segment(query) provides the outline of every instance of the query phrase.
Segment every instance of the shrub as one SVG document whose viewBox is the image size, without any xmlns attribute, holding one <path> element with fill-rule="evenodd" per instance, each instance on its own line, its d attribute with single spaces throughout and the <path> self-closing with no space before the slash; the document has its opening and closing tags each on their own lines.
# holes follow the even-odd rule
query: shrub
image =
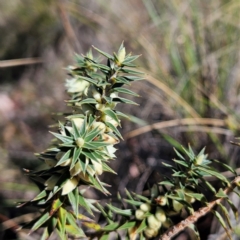
<svg viewBox="0 0 240 240">
<path fill-rule="evenodd" d="M 30 227 L 32 232 L 40 228 L 44 229 L 41 239 L 48 239 L 55 230 L 58 234 L 60 239 L 79 238 L 88 236 L 88 238 L 108 239 L 111 234 L 115 234 L 115 239 L 148 239 L 156 237 L 163 239 L 169 239 L 187 227 L 192 228 L 198 237 L 198 231 L 194 224 L 198 219 L 210 211 L 218 218 L 230 238 L 231 223 L 227 209 L 221 202 L 226 199 L 234 213 L 238 213 L 236 208 L 227 195 L 231 192 L 236 192 L 234 188 L 239 186 L 240 179 L 231 167 L 216 160 L 210 160 L 203 150 L 196 155 L 191 147 L 186 148 L 182 147 L 182 152 L 175 150 L 177 158 L 173 160 L 173 164 L 161 163 L 171 170 L 171 176 L 165 176 L 164 180 L 151 186 L 147 195 L 132 193 L 126 190 L 126 197 L 118 196 L 119 202 L 118 206 L 108 203 L 104 205 L 99 201 L 86 197 L 85 193 L 89 187 L 93 187 L 106 195 L 110 194 L 108 184 L 101 181 L 98 177 L 105 172 L 115 173 L 107 163 L 115 158 L 116 145 L 122 138 L 118 128 L 121 124 L 121 118 L 129 116 L 115 109 L 118 103 L 137 104 L 120 94 L 139 96 L 123 86 L 144 78 L 144 74 L 134 69 L 137 66 L 133 63 L 139 56 L 127 55 L 123 43 L 117 53 L 108 54 L 94 47 L 95 50 L 107 59 L 106 64 L 102 64 L 98 58 L 94 58 L 91 51 L 85 56 L 76 55 L 76 66 L 68 66 L 69 77 L 66 81 L 67 91 L 71 98 L 67 102 L 71 110 L 70 114 L 64 113 L 58 123 L 58 132 L 51 132 L 55 138 L 51 147 L 37 155 L 45 164 L 45 169 L 38 171 L 25 170 L 29 176 L 39 188 L 40 193 L 33 199 L 18 206 L 26 206 L 30 205 L 36 207 L 40 213 L 38 217 L 23 227 Z M 231 171 L 236 176 L 232 183 L 212 166 L 213 162 L 220 165 Z M 103 225 L 94 221 L 94 213 L 101 214 L 105 221 Z M 218 190 L 206 179 L 211 176 L 219 180 Z M 214 200 L 210 201 L 205 197 L 206 190 L 214 194 Z M 180 216 L 184 216 L 180 222 L 176 222 L 176 216 Z M 197 209 L 192 205 L 197 202 L 201 208 Z M 221 211 L 215 208 L 216 204 L 220 207 Z"/>
</svg>

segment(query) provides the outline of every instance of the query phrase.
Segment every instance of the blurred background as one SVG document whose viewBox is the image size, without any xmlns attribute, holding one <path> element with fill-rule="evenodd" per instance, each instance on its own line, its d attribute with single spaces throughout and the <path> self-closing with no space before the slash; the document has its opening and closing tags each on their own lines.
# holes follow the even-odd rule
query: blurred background
<svg viewBox="0 0 240 240">
<path fill-rule="evenodd" d="M 39 169 L 42 163 L 34 157 L 34 153 L 42 151 L 48 147 L 52 138 L 48 132 L 48 126 L 55 123 L 53 112 L 68 111 L 64 101 L 68 98 L 64 86 L 66 75 L 65 67 L 74 63 L 74 53 L 86 53 L 93 45 L 109 53 L 116 52 L 123 40 L 128 53 L 143 55 L 136 62 L 147 75 L 145 80 L 131 86 L 131 88 L 142 96 L 134 100 L 141 106 L 121 106 L 127 114 L 131 115 L 132 122 L 122 120 L 122 133 L 126 140 L 118 145 L 117 160 L 111 163 L 118 175 L 114 176 L 106 174 L 101 178 L 114 186 L 113 198 L 117 191 L 124 193 L 125 187 L 136 192 L 140 192 L 150 185 L 161 180 L 161 174 L 166 172 L 161 163 L 162 161 L 169 162 L 175 157 L 173 146 L 178 149 L 189 144 L 198 153 L 204 146 L 210 157 L 229 164 L 239 170 L 239 148 L 229 143 L 240 135 L 240 0 L 162 0 L 113 0 L 109 1 L 79 0 L 9 0 L 0 2 L 0 172 L 0 222 L 4 222 L 0 228 L 0 239 L 40 239 L 40 235 L 34 234 L 30 236 L 16 234 L 16 228 L 33 217 L 33 212 L 15 208 L 16 202 L 34 197 L 37 193 L 37 189 L 23 173 L 22 168 Z M 203 240 L 214 234 L 215 239 L 219 239 L 218 230 L 210 214 L 197 222 Z M 182 233 L 176 239 L 193 239 L 190 234 Z M 93 191 L 92 196 L 99 199 L 100 195 Z M 238 228 L 236 223 L 236 233 Z"/>
</svg>

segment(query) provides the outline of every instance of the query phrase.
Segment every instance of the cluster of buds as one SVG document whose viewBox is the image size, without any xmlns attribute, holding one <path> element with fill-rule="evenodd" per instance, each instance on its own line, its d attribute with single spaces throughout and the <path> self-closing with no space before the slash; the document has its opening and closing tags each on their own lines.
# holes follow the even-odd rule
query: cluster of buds
<svg viewBox="0 0 240 240">
<path fill-rule="evenodd" d="M 41 154 L 46 163 L 50 164 L 55 167 L 60 167 L 59 172 L 55 175 L 50 176 L 45 182 L 46 190 L 52 190 L 55 185 L 59 180 L 61 171 L 66 173 L 68 172 L 69 177 L 62 187 L 62 195 L 65 195 L 74 190 L 78 185 L 80 181 L 82 181 L 94 185 L 95 179 L 105 171 L 112 171 L 105 163 L 116 156 L 114 154 L 116 150 L 113 146 L 120 140 L 111 132 L 106 132 L 107 128 L 104 122 L 98 121 L 91 117 L 79 118 L 69 116 L 69 124 L 65 126 L 61 125 L 60 134 L 51 133 L 62 142 L 55 148 L 48 152 L 48 156 L 46 156 L 46 152 Z"/>
<path fill-rule="evenodd" d="M 173 225 L 172 220 L 171 222 L 171 217 L 180 213 L 184 206 L 180 201 L 176 200 L 178 197 L 176 193 L 169 193 L 165 195 L 167 196 L 160 195 L 155 198 L 152 202 L 146 203 L 142 203 L 136 211 L 135 209 L 135 219 L 138 221 L 147 221 L 147 226 L 143 232 L 146 238 L 151 238 L 156 237 L 159 233 L 161 229 L 167 229 Z M 193 192 L 189 189 L 185 189 L 184 196 L 184 200 L 190 204 L 195 203 L 195 198 L 192 196 Z"/>
<path fill-rule="evenodd" d="M 148 203 L 144 203 L 140 205 L 140 206 L 135 212 L 135 218 L 140 221 L 146 219 L 147 223 L 147 228 L 144 229 L 144 234 L 147 238 L 151 238 L 157 236 L 161 228 L 169 228 L 172 224 L 171 220 L 167 216 L 163 208 L 158 206 L 157 207 Z"/>
<path fill-rule="evenodd" d="M 178 214 L 184 207 L 184 205 L 179 201 L 175 199 L 172 199 L 171 202 L 173 204 L 171 204 L 173 212 L 172 211 L 168 211 L 169 214 L 171 215 Z M 192 204 L 194 203 L 196 199 L 191 195 L 195 193 L 194 192 L 188 189 L 185 189 L 184 192 L 184 198 L 183 200 L 190 204 Z M 155 200 L 158 205 L 163 206 L 168 206 L 168 209 L 170 205 L 169 202 L 170 202 L 166 196 L 161 196 L 160 194 Z M 174 192 L 172 196 L 175 198 L 179 198 L 179 196 L 175 193 Z"/>
</svg>

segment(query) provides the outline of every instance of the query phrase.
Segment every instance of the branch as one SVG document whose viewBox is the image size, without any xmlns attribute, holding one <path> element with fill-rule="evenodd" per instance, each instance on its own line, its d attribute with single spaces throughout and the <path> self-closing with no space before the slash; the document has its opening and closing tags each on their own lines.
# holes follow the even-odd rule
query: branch
<svg viewBox="0 0 240 240">
<path fill-rule="evenodd" d="M 208 213 L 213 207 L 221 202 L 224 198 L 219 198 L 209 203 L 208 206 L 201 208 L 193 214 L 184 220 L 172 227 L 162 235 L 159 239 L 160 240 L 169 240 L 174 236 L 185 229 L 185 228 L 194 223 L 200 218 Z M 233 191 L 235 187 L 239 185 L 240 181 L 240 176 L 238 176 L 231 182 L 230 186 L 225 189 L 224 192 L 226 195 Z"/>
</svg>

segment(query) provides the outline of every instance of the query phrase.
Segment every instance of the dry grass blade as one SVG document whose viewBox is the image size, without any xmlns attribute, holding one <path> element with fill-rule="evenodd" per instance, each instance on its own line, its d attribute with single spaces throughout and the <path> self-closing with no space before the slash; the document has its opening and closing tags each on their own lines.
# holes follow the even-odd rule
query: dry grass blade
<svg viewBox="0 0 240 240">
<path fill-rule="evenodd" d="M 198 113 L 180 96 L 169 87 L 161 81 L 155 78 L 149 74 L 147 74 L 147 76 L 146 80 L 161 90 L 167 95 L 171 98 L 173 99 L 187 111 L 192 117 L 196 118 L 200 117 Z M 148 72 L 144 69 L 141 71 L 146 72 Z"/>
<path fill-rule="evenodd" d="M 58 9 L 61 20 L 66 34 L 68 40 L 71 46 L 75 52 L 79 52 L 80 48 L 78 39 L 75 33 L 71 24 L 66 10 L 67 6 L 65 5 L 63 1 L 59 1 L 57 5 L 57 9 Z"/>
<path fill-rule="evenodd" d="M 229 136 L 233 136 L 233 134 L 231 130 L 215 127 L 198 126 L 190 126 L 186 127 L 180 127 L 179 130 L 181 132 L 202 132 L 219 134 Z"/>
<path fill-rule="evenodd" d="M 128 139 L 142 134 L 150 131 L 154 129 L 157 130 L 161 129 L 166 128 L 177 126 L 186 125 L 197 125 L 195 124 L 202 125 L 211 125 L 220 127 L 224 127 L 226 125 L 225 121 L 220 119 L 202 118 L 187 118 L 183 119 L 178 119 L 166 121 L 164 121 L 145 126 L 129 132 L 130 133 L 126 134 L 125 139 Z"/>
<path fill-rule="evenodd" d="M 43 62 L 44 61 L 40 58 L 23 58 L 25 59 L 20 59 L 4 60 L 0 61 L 0 68 L 12 67 L 24 65 L 38 64 Z"/>
<path fill-rule="evenodd" d="M 34 219 L 32 218 L 36 217 L 36 214 L 34 213 L 26 213 L 28 214 L 21 215 L 21 216 L 10 219 L 5 219 L 5 220 L 2 224 L 2 229 L 4 230 L 12 228 L 15 229 L 15 230 L 20 228 L 19 223 L 28 222 L 32 220 Z"/>
</svg>

